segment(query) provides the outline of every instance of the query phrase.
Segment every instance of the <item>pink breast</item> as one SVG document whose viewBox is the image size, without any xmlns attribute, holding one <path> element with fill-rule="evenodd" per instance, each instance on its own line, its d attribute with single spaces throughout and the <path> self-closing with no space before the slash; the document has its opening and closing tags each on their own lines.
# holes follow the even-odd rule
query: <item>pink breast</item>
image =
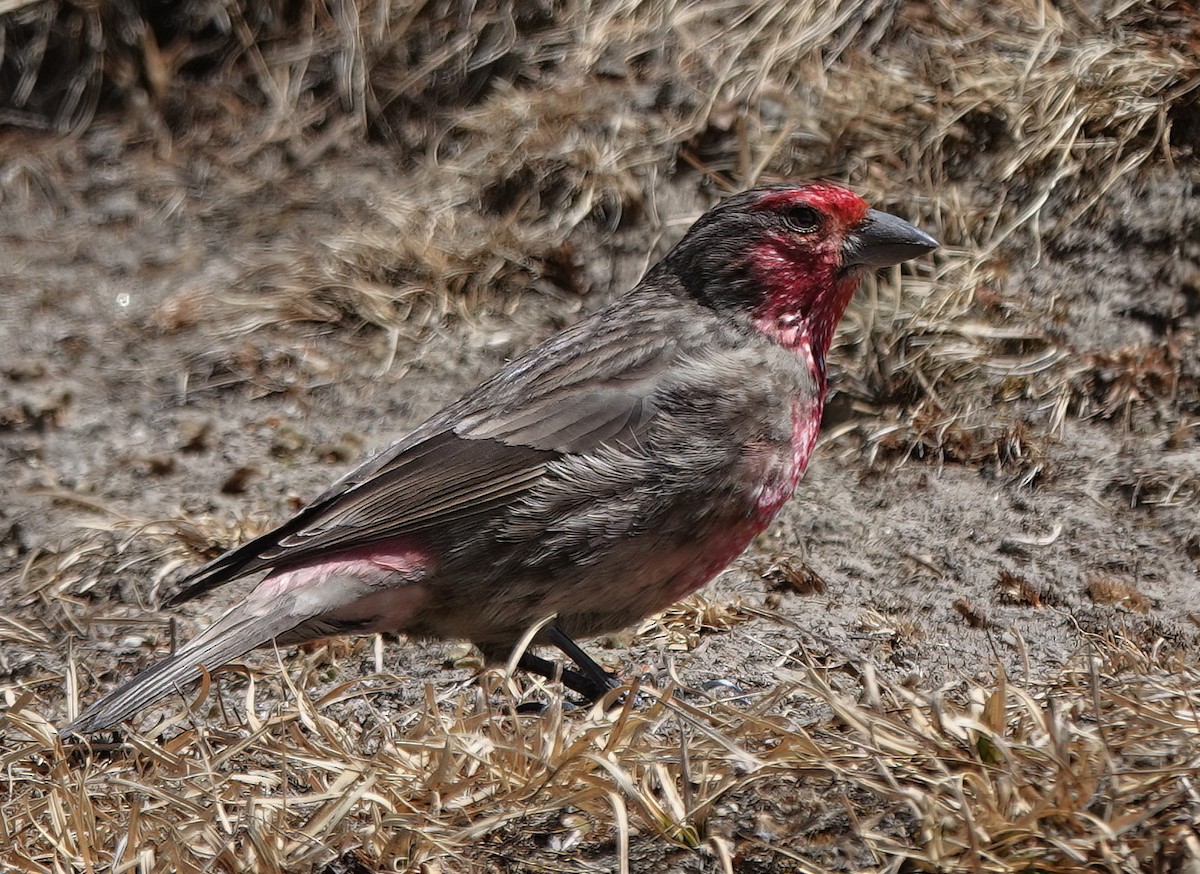
<svg viewBox="0 0 1200 874">
<path fill-rule="evenodd" d="M 710 539 L 684 572 L 677 575 L 671 583 L 669 604 L 700 588 L 717 575 L 742 553 L 755 537 L 769 526 L 785 503 L 791 498 L 806 468 L 819 432 L 821 413 L 820 398 L 795 399 L 792 404 L 792 436 L 789 454 L 781 457 L 775 449 L 748 447 L 746 454 L 751 477 L 757 480 L 752 512 L 740 523 L 726 528 L 717 536 Z"/>
<path fill-rule="evenodd" d="M 792 400 L 792 433 L 790 457 L 782 465 L 777 462 L 764 472 L 755 510 L 755 519 L 762 524 L 760 530 L 767 526 L 794 492 L 806 468 L 819 433 L 822 406 L 819 398 Z"/>
</svg>

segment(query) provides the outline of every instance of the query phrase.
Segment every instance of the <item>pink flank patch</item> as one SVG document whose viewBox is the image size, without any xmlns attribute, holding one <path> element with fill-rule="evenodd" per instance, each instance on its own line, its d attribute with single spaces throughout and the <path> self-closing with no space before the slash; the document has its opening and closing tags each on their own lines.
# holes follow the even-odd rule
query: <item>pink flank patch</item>
<svg viewBox="0 0 1200 874">
<path fill-rule="evenodd" d="M 360 580 L 369 585 L 401 586 L 418 582 L 427 575 L 433 563 L 432 557 L 428 552 L 405 543 L 383 542 L 334 554 L 302 566 L 272 574 L 263 580 L 256 589 L 255 597 L 266 598 L 281 596 L 299 589 L 320 586 L 335 578 Z"/>
<path fill-rule="evenodd" d="M 428 601 L 429 591 L 420 583 L 428 574 L 433 562 L 429 553 L 403 542 L 383 542 L 333 554 L 305 565 L 278 572 L 261 581 L 249 597 L 260 604 L 285 599 L 293 612 L 319 618 L 331 628 L 348 627 L 359 633 L 382 631 L 405 631 Z"/>
</svg>

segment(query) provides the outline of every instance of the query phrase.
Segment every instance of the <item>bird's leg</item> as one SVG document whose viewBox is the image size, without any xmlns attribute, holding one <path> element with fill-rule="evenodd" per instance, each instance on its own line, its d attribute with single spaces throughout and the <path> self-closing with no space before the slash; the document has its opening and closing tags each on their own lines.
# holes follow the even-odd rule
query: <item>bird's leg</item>
<svg viewBox="0 0 1200 874">
<path fill-rule="evenodd" d="M 590 704 L 618 685 L 617 679 L 593 660 L 568 636 L 553 623 L 543 629 L 544 642 L 552 644 L 566 655 L 579 669 L 570 668 L 539 656 L 528 650 L 522 652 L 515 667 L 551 680 L 560 679 L 566 688 L 582 696 Z M 505 652 L 500 649 L 490 648 L 485 645 L 479 647 L 489 662 L 501 662 L 505 660 Z"/>
<path fill-rule="evenodd" d="M 517 667 L 552 680 L 559 678 L 561 668 L 561 681 L 565 687 L 581 695 L 589 702 L 594 701 L 606 692 L 609 687 L 598 688 L 594 680 L 589 676 L 535 655 L 527 650 L 517 662 Z"/>
<path fill-rule="evenodd" d="M 593 660 L 568 636 L 554 624 L 550 624 L 543 630 L 548 642 L 560 650 L 577 666 L 578 670 L 566 667 L 536 655 L 528 650 L 522 653 L 517 662 L 517 668 L 554 680 L 560 678 L 566 688 L 584 697 L 588 703 L 593 702 L 618 685 L 616 678 L 605 670 Z M 492 653 L 492 660 L 500 661 L 501 653 Z M 484 653 L 487 658 L 490 654 L 485 649 Z"/>
<path fill-rule="evenodd" d="M 563 670 L 563 681 L 568 687 L 582 695 L 590 701 L 594 701 L 601 697 L 609 690 L 619 685 L 617 679 L 593 660 L 567 635 L 552 622 L 546 629 L 550 642 L 567 656 L 582 670 L 578 672 Z M 567 673 L 574 674 L 573 681 L 579 685 L 573 685 L 567 682 Z"/>
</svg>

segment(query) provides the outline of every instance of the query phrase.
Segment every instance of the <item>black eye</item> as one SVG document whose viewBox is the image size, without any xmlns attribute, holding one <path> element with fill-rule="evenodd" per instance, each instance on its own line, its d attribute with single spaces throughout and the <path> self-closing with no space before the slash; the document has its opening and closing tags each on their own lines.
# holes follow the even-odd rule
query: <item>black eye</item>
<svg viewBox="0 0 1200 874">
<path fill-rule="evenodd" d="M 821 225 L 821 215 L 813 208 L 801 205 L 790 207 L 784 211 L 783 216 L 785 221 L 791 229 L 803 233 L 810 233 L 816 231 Z"/>
</svg>

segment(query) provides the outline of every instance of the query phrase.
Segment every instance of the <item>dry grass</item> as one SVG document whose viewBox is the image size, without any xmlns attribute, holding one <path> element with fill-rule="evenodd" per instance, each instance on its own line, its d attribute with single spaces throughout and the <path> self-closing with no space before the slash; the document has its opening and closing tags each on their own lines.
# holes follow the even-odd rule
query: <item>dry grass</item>
<svg viewBox="0 0 1200 874">
<path fill-rule="evenodd" d="M 1174 655 L 1118 639 L 1100 641 L 1050 685 L 1021 687 L 999 674 L 991 685 L 953 683 L 929 696 L 879 682 L 866 664 L 857 702 L 834 690 L 827 673 L 812 666 L 781 666 L 775 688 L 723 702 L 694 691 L 641 689 L 610 711 L 563 712 L 553 690 L 545 714 L 519 717 L 482 692 L 426 689 L 426 701 L 409 711 L 385 715 L 369 703 L 406 678 L 382 675 L 339 685 L 315 701 L 301 690 L 316 682 L 309 666 L 279 677 L 287 688 L 287 703 L 259 704 L 254 680 L 228 708 L 246 715 L 230 724 L 184 713 L 146 735 L 130 735 L 123 743 L 64 749 L 28 692 L 14 698 L 0 724 L 6 787 L 0 799 L 8 868 L 19 870 L 523 870 L 604 860 L 638 869 L 656 845 L 697 850 L 706 870 L 730 870 L 731 861 L 763 855 L 762 836 L 740 820 L 738 798 L 776 806 L 767 857 L 817 871 L 824 845 L 805 839 L 809 811 L 781 802 L 799 780 L 821 791 L 823 812 L 842 810 L 851 826 L 841 849 L 861 870 L 985 871 L 1174 870 L 1198 863 L 1195 824 L 1200 804 L 1193 785 L 1200 745 L 1200 673 Z M 808 699 L 821 703 L 827 715 L 814 721 L 797 719 L 796 705 Z M 357 698 L 367 707 L 347 719 L 346 705 Z"/>
<path fill-rule="evenodd" d="M 405 331 L 451 312 L 472 312 L 483 298 L 525 288 L 534 274 L 550 273 L 577 232 L 602 233 L 628 219 L 659 221 L 652 192 L 682 167 L 696 168 L 726 190 L 767 178 L 826 175 L 849 179 L 875 202 L 940 229 L 947 243 L 934 275 L 910 279 L 902 296 L 853 310 L 843 337 L 843 386 L 915 435 L 922 430 L 909 413 L 886 411 L 888 401 L 919 386 L 935 400 L 945 384 L 970 377 L 1049 394 L 1064 381 L 1033 379 L 1065 354 L 1061 348 L 996 354 L 1042 335 L 1032 326 L 983 324 L 973 299 L 1005 266 L 1004 247 L 1018 234 L 1035 247 L 1060 224 L 1078 221 L 1122 177 L 1191 143 L 1200 73 L 1190 42 L 1197 37 L 1184 6 L 1129 6 L 1096 15 L 1020 0 L 957 11 L 939 4 L 718 2 L 691 7 L 627 0 L 526 9 L 494 0 L 461 17 L 454 4 L 254 4 L 254 15 L 234 2 L 188 4 L 136 28 L 132 6 L 53 0 L 23 4 L 10 16 L 4 72 L 14 85 L 14 120 L 76 129 L 89 123 L 103 92 L 119 94 L 132 124 L 175 163 L 203 150 L 217 213 L 240 214 L 264 191 L 364 136 L 399 142 L 411 164 L 404 181 L 385 186 L 351 223 L 317 240 L 274 242 L 275 257 L 247 272 L 238 292 L 199 312 L 243 330 L 287 320 L 368 323 Z M 42 55 L 82 34 L 104 45 L 104 57 L 60 84 Z M 1088 178 L 1069 214 L 1048 217 L 1043 210 L 1053 190 Z M 24 168 L 5 187 L 52 187 L 50 169 Z M 224 42 L 183 36 L 219 24 L 230 32 Z"/>
<path fill-rule="evenodd" d="M 66 180 L 107 139 L 127 173 L 118 183 L 161 205 L 163 216 L 189 211 L 231 238 L 252 237 L 271 254 L 248 261 L 228 292 L 186 286 L 154 315 L 158 329 L 245 333 L 292 321 L 405 333 L 498 305 L 529 289 L 577 295 L 592 284 L 577 255 L 621 237 L 648 260 L 693 217 L 660 212 L 656 192 L 669 188 L 714 194 L 769 178 L 823 176 L 846 180 L 880 206 L 937 229 L 947 244 L 934 263 L 868 286 L 840 331 L 833 380 L 856 414 L 842 434 L 870 464 L 917 458 L 984 468 L 1031 484 L 1042 472 L 1043 448 L 1073 417 L 1126 423 L 1150 409 L 1194 440 L 1197 381 L 1180 378 L 1180 345 L 1084 351 L 1053 331 L 1055 302 L 1003 296 L 1020 249 L 1033 261 L 1072 228 L 1092 221 L 1104 196 L 1138 173 L 1194 160 L 1200 132 L 1200 36 L 1193 4 L 793 2 L 409 3 L 404 2 L 186 3 L 149 21 L 127 2 L 0 0 L 0 123 L 0 205 L 25 200 L 68 211 L 82 196 Z M 369 676 L 310 699 L 315 660 L 246 684 L 227 724 L 211 706 L 113 746 L 64 750 L 52 731 L 78 678 L 35 669 L 0 687 L 0 868 L 27 871 L 519 870 L 525 862 L 556 870 L 596 860 L 621 870 L 652 870 L 676 847 L 706 871 L 750 866 L 959 871 L 1191 870 L 1200 865 L 1196 669 L 1177 654 L 1117 638 L 1093 641 L 1090 651 L 1051 683 L 954 683 L 930 695 L 875 680 L 869 662 L 857 668 L 857 701 L 814 666 L 781 663 L 774 688 L 727 701 L 651 689 L 608 712 L 562 712 L 555 689 L 542 717 L 518 716 L 495 702 L 519 700 L 531 690 L 428 689 L 422 706 L 391 712 L 386 693 L 405 677 Z M 207 518 L 145 525 L 135 521 L 66 555 L 25 558 L 22 588 L 82 629 L 122 572 L 167 575 L 161 554 L 240 540 L 231 523 Z M 395 165 L 315 234 L 295 233 L 291 216 L 326 202 L 346 181 L 320 175 L 324 160 L 385 144 Z M 705 633 L 738 625 L 753 610 L 697 599 L 639 629 L 666 648 L 689 649 Z M 1159 457 L 1132 471 L 1131 504 L 1195 508 L 1200 474 Z M 3 616 L 0 643 L 33 652 L 57 646 L 41 627 Z M 1013 574 L 996 582 L 1002 600 L 1054 610 L 1054 595 Z M 58 410 L 18 404 L 0 408 L 0 427 L 35 427 Z M 71 135 L 59 150 L 29 148 L 46 129 Z M 1093 598 L 1142 597 L 1096 580 Z M 845 821 L 827 834 L 811 825 L 832 809 Z M 986 627 L 989 615 L 965 600 L 962 617 Z M 817 800 L 796 805 L 797 786 L 816 786 Z M 816 585 L 783 569 L 788 586 Z"/>
<path fill-rule="evenodd" d="M 506 300 L 535 281 L 574 293 L 588 286 L 574 250 L 632 221 L 667 239 L 653 192 L 682 170 L 699 170 L 721 191 L 768 178 L 828 175 L 848 179 L 874 202 L 938 228 L 947 244 L 932 272 L 878 288 L 847 317 L 834 358 L 835 384 L 857 404 L 859 436 L 870 458 L 927 457 L 1012 468 L 1014 476 L 1036 475 L 1039 459 L 1011 435 L 1019 421 L 995 422 L 993 404 L 1021 399 L 1060 429 L 1067 410 L 1115 416 L 1147 398 L 1145 349 L 1078 368 L 1070 342 L 1047 340 L 1043 304 L 995 299 L 993 290 L 1009 270 L 1013 243 L 1034 252 L 1076 223 L 1125 176 L 1191 149 L 1200 89 L 1195 26 L 1183 4 L 1126 5 L 1090 13 L 1022 0 L 956 10 L 939 4 L 726 2 L 680 7 L 630 0 L 526 9 L 503 2 L 477 3 L 463 20 L 453 5 L 389 3 L 272 5 L 188 4 L 136 28 L 132 6 L 54 1 L 18 5 L 5 36 L 12 49 L 1 69 L 14 85 L 13 120 L 76 129 L 86 126 L 105 93 L 121 95 L 128 135 L 150 139 L 167 169 L 157 198 L 182 201 L 195 181 L 177 169 L 203 155 L 207 211 L 264 239 L 263 249 L 228 293 L 180 291 L 182 321 L 238 333 L 291 321 L 377 326 L 405 333 Z M 283 230 L 292 214 L 328 199 L 340 179 L 294 186 L 296 174 L 365 137 L 398 143 L 410 167 L 375 189 L 329 232 L 297 239 Z M 81 37 L 104 46 L 104 63 L 84 64 L 65 82 L 41 55 Z M 0 188 L 56 196 L 55 167 L 19 158 Z M 187 40 L 183 27 L 212 31 L 216 21 L 229 32 L 225 40 Z M 1049 213 L 1051 194 L 1066 189 L 1071 208 Z"/>
</svg>

